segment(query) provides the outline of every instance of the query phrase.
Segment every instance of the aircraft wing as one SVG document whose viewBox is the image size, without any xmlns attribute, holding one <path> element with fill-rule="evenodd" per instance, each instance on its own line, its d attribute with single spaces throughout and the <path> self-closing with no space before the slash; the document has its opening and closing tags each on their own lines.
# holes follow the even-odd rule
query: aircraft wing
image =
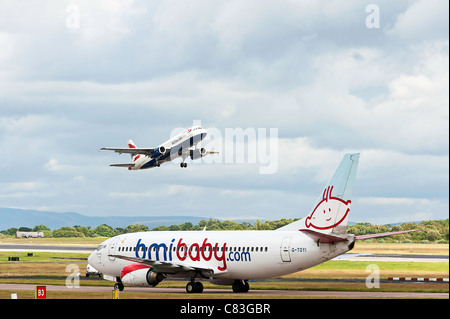
<svg viewBox="0 0 450 319">
<path fill-rule="evenodd" d="M 149 155 L 149 156 L 153 153 L 155 149 L 153 148 L 117 148 L 103 147 L 105 148 L 100 148 L 100 150 L 106 150 L 113 151 L 120 154 L 126 153 L 129 154 L 142 154 Z"/>
<path fill-rule="evenodd" d="M 119 255 L 107 255 L 110 257 L 118 258 L 150 266 L 157 272 L 173 274 L 178 273 L 183 273 L 196 272 L 203 276 L 203 277 L 208 278 L 214 274 L 213 270 L 208 268 L 196 267 L 188 266 L 180 264 L 176 264 L 171 262 L 156 261 L 154 260 L 131 257 Z"/>
</svg>

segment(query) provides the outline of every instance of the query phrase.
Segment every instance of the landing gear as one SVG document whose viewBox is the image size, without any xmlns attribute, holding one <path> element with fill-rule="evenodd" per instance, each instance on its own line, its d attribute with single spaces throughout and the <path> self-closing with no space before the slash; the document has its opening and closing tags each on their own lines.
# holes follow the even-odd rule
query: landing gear
<svg viewBox="0 0 450 319">
<path fill-rule="evenodd" d="M 203 284 L 200 282 L 191 281 L 187 283 L 186 288 L 186 292 L 189 293 L 202 293 L 203 291 Z"/>
<path fill-rule="evenodd" d="M 181 164 L 180 162 L 180 167 L 182 168 L 186 168 L 187 167 L 187 163 L 182 162 Z"/>
<path fill-rule="evenodd" d="M 124 290 L 124 286 L 121 282 L 117 282 L 114 286 L 114 289 L 117 290 L 122 291 Z"/>
<path fill-rule="evenodd" d="M 247 293 L 249 290 L 249 285 L 247 281 L 243 280 L 235 280 L 232 286 L 233 292 L 238 293 Z"/>
</svg>

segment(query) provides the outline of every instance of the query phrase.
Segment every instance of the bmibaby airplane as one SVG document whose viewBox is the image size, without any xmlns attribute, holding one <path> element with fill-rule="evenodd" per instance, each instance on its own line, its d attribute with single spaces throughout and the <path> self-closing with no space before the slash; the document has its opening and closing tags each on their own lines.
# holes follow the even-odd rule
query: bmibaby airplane
<svg viewBox="0 0 450 319">
<path fill-rule="evenodd" d="M 127 153 L 131 155 L 132 163 L 122 164 L 112 164 L 109 166 L 120 167 L 126 167 L 130 170 L 135 170 L 146 169 L 154 167 L 159 167 L 162 163 L 170 161 L 180 157 L 182 158 L 182 163 L 180 163 L 180 167 L 187 167 L 185 160 L 189 157 L 193 160 L 203 157 L 209 154 L 217 154 L 217 152 L 209 151 L 203 148 L 197 149 L 197 144 L 206 137 L 207 131 L 200 126 L 193 126 L 155 148 L 137 148 L 131 139 L 128 142 L 128 148 L 118 148 L 104 147 L 99 150 L 110 150 L 120 154 Z M 194 149 L 189 149 L 194 145 Z"/>
<path fill-rule="evenodd" d="M 352 249 L 355 244 L 355 240 L 392 235 L 409 231 L 385 233 L 359 236 L 345 233 L 350 210 L 352 192 L 359 158 L 359 154 L 346 154 L 336 172 L 322 191 L 311 212 L 304 218 L 273 231 L 165 231 L 143 232 L 123 234 L 106 240 L 88 257 L 88 262 L 104 275 L 104 279 L 116 281 L 115 288 L 120 290 L 124 289 L 124 285 L 133 286 L 155 286 L 166 278 L 184 278 L 190 281 L 186 285 L 186 292 L 203 292 L 203 284 L 195 279 L 205 279 L 215 284 L 232 285 L 233 292 L 247 292 L 249 288 L 248 280 L 275 277 L 297 272 L 327 261 Z"/>
</svg>

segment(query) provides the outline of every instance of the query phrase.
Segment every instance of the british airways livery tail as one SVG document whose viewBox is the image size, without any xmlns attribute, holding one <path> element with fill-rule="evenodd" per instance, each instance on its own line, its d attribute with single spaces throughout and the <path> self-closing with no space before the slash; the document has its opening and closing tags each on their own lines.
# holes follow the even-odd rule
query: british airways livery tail
<svg viewBox="0 0 450 319">
<path fill-rule="evenodd" d="M 203 285 L 200 280 L 206 280 L 216 284 L 231 285 L 234 292 L 247 292 L 249 288 L 248 280 L 261 279 L 285 275 L 309 268 L 338 256 L 352 249 L 356 240 L 365 238 L 346 233 L 346 227 L 350 211 L 351 198 L 360 154 L 346 154 L 334 175 L 321 191 L 318 199 L 309 213 L 300 220 L 273 231 L 177 231 L 128 233 L 111 238 L 102 243 L 88 258 L 88 262 L 108 279 L 116 282 L 115 288 L 121 290 L 126 286 L 140 286 L 153 287 L 166 278 L 183 278 L 187 280 L 186 292 L 203 292 Z M 409 231 L 369 235 L 373 237 L 380 237 Z"/>
</svg>

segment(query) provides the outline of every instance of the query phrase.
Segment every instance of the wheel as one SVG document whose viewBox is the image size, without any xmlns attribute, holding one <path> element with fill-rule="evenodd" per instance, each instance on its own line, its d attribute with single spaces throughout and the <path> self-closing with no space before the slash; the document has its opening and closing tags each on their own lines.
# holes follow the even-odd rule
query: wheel
<svg viewBox="0 0 450 319">
<path fill-rule="evenodd" d="M 248 292 L 250 287 L 249 286 L 249 285 L 247 281 L 244 281 L 244 283 L 243 287 L 242 292 L 246 293 Z"/>
<path fill-rule="evenodd" d="M 186 288 L 187 293 L 202 293 L 204 288 L 202 283 L 200 282 L 194 282 L 192 281 L 187 283 Z"/>
<path fill-rule="evenodd" d="M 189 293 L 194 293 L 195 288 L 194 284 L 196 283 L 193 282 L 188 282 L 186 286 L 186 292 Z"/>
<path fill-rule="evenodd" d="M 240 281 L 237 280 L 233 282 L 232 288 L 233 292 L 237 293 L 240 292 Z"/>
<path fill-rule="evenodd" d="M 247 281 L 237 280 L 235 280 L 232 286 L 233 292 L 238 293 L 245 293 L 249 291 L 249 285 Z"/>
<path fill-rule="evenodd" d="M 200 282 L 195 282 L 194 287 L 195 285 L 195 292 L 198 293 L 202 293 L 204 288 L 202 283 Z"/>
<path fill-rule="evenodd" d="M 123 291 L 124 289 L 124 285 L 121 283 L 117 283 L 114 285 L 114 289 L 116 290 Z"/>
</svg>

